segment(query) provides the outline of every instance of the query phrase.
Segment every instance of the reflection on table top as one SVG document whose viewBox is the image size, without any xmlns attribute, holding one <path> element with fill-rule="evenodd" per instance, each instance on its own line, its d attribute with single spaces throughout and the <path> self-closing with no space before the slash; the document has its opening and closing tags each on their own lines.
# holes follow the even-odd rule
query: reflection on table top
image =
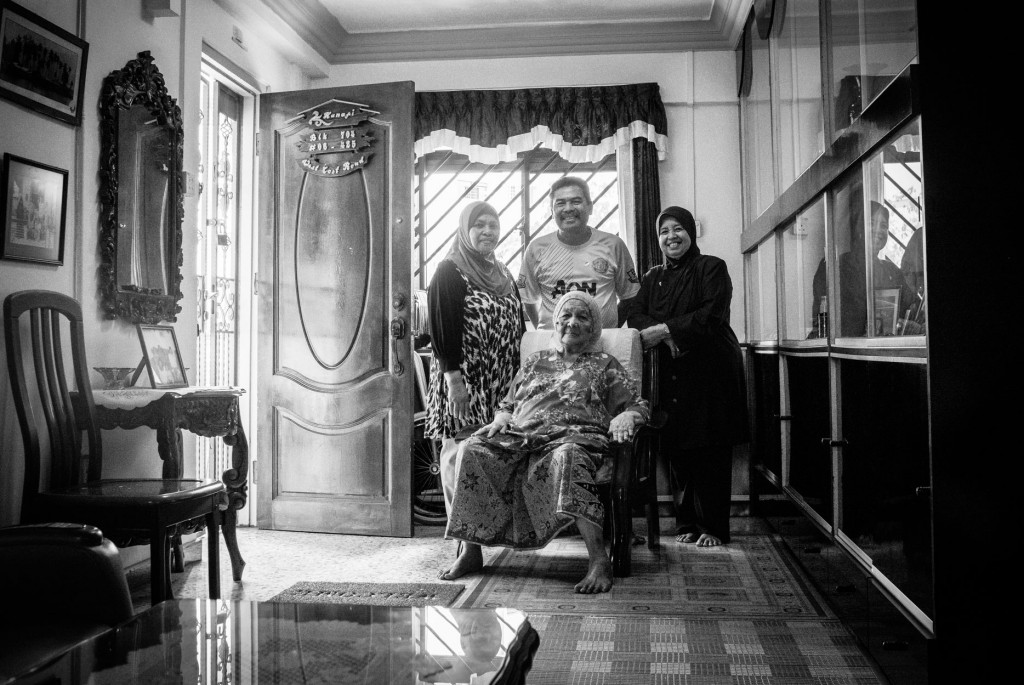
<svg viewBox="0 0 1024 685">
<path fill-rule="evenodd" d="M 15 682 L 44 683 L 55 677 L 69 684 L 136 683 L 402 683 L 521 683 L 540 640 L 523 613 L 509 609 L 451 609 L 440 607 L 394 607 L 332 604 L 251 602 L 186 599 L 166 601 L 140 614 L 121 627 L 82 644 Z"/>
</svg>

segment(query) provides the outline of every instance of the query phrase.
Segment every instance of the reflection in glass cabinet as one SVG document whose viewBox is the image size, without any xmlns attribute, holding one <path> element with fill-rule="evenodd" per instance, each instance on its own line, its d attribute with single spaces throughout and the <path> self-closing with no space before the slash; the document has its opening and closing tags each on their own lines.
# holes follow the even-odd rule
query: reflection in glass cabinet
<svg viewBox="0 0 1024 685">
<path fill-rule="evenodd" d="M 839 363 L 841 392 L 841 433 L 845 441 L 841 452 L 842 508 L 837 528 L 881 573 L 928 615 L 932 614 L 930 487 L 926 366 L 922 364 L 841 359 Z"/>
<path fill-rule="evenodd" d="M 869 260 L 874 293 L 871 302 L 875 336 L 904 335 L 921 335 L 925 333 L 926 309 L 923 255 L 924 228 L 922 218 L 921 141 L 919 121 L 915 120 L 891 138 L 889 143 L 863 164 L 866 193 L 871 211 L 871 246 L 875 259 Z"/>
<path fill-rule="evenodd" d="M 825 209 L 824 199 L 820 198 L 796 216 L 795 221 L 782 232 L 783 309 L 785 313 L 783 338 L 789 340 L 801 340 L 809 338 L 828 338 L 829 301 L 826 284 L 825 246 L 826 242 Z"/>
<path fill-rule="evenodd" d="M 788 460 L 784 482 L 791 493 L 818 516 L 824 524 L 830 525 L 833 519 L 833 507 L 832 450 L 822 441 L 831 435 L 829 361 L 827 356 L 796 356 L 786 355 L 785 360 L 785 377 L 783 415 L 789 418 L 782 423 L 783 448 Z"/>
</svg>

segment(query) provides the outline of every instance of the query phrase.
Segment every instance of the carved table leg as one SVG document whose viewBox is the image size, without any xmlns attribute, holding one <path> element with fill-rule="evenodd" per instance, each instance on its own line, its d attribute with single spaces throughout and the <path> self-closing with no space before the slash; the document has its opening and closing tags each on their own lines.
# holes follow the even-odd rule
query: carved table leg
<svg viewBox="0 0 1024 685">
<path fill-rule="evenodd" d="M 236 534 L 237 512 L 245 506 L 247 497 L 248 447 L 244 432 L 239 422 L 234 434 L 223 436 L 224 443 L 232 447 L 232 468 L 224 472 L 222 478 L 227 488 L 227 506 L 222 518 L 222 531 L 231 562 L 234 582 L 241 581 L 245 562 L 242 558 L 238 547 Z"/>
<path fill-rule="evenodd" d="M 182 471 L 182 437 L 180 429 L 166 423 L 157 429 L 158 454 L 163 462 L 162 475 L 163 479 L 180 479 Z M 176 532 L 171 535 L 171 571 L 181 573 L 184 569 L 184 557 L 180 532 Z"/>
</svg>

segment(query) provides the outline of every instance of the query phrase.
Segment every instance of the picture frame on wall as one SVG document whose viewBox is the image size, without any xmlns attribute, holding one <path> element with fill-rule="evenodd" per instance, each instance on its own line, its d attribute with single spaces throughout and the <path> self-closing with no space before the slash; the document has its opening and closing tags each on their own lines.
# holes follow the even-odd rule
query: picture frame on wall
<svg viewBox="0 0 1024 685">
<path fill-rule="evenodd" d="M 3 230 L 0 245 L 0 258 L 56 265 L 63 265 L 68 199 L 68 171 L 4 152 L 2 174 L 2 204 L 0 208 L 0 226 Z"/>
<path fill-rule="evenodd" d="M 82 119 L 82 103 L 89 43 L 9 0 L 0 0 L 0 96 L 58 120 L 78 126 Z"/>
<path fill-rule="evenodd" d="M 175 332 L 173 327 L 165 325 L 137 324 L 137 330 L 152 388 L 163 389 L 188 387 L 186 372 L 182 359 Z"/>
</svg>

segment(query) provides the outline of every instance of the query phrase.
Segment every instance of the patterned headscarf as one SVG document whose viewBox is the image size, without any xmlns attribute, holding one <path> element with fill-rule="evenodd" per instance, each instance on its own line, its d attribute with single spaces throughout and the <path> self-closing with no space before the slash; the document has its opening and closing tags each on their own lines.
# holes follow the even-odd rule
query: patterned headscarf
<svg viewBox="0 0 1024 685">
<path fill-rule="evenodd" d="M 498 217 L 498 213 L 491 204 L 481 201 L 474 201 L 465 207 L 461 214 L 458 231 L 450 251 L 447 256 L 469 280 L 475 286 L 485 290 L 498 297 L 504 297 L 512 292 L 513 283 L 509 271 L 492 253 L 484 255 L 473 247 L 470 238 L 470 228 L 480 215 L 485 214 Z"/>
<path fill-rule="evenodd" d="M 603 348 L 601 339 L 602 333 L 602 312 L 600 306 L 594 297 L 584 291 L 573 290 L 562 295 L 555 305 L 552 316 L 552 320 L 556 327 L 562 309 L 570 302 L 582 304 L 588 308 L 593 324 L 591 338 L 583 346 L 582 352 L 601 352 Z M 560 352 L 564 351 L 557 329 L 552 336 L 552 346 Z"/>
</svg>

